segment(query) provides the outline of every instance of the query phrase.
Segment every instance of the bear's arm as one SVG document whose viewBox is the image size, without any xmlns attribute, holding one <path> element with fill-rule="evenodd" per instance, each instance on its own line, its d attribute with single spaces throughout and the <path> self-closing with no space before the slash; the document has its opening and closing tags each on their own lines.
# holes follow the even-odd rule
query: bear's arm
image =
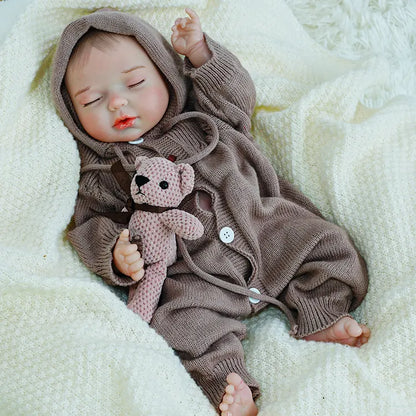
<svg viewBox="0 0 416 416">
<path fill-rule="evenodd" d="M 199 220 L 194 216 L 184 211 L 176 209 L 172 209 L 160 214 L 160 221 L 168 228 L 174 232 L 174 233 L 183 238 L 193 240 L 201 237 L 204 231 L 203 226 Z"/>
</svg>

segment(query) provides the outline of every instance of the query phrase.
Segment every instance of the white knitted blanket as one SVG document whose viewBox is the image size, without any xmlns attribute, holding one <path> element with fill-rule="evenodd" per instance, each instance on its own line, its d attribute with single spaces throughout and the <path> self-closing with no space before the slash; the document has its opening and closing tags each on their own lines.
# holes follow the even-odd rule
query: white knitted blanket
<svg viewBox="0 0 416 416">
<path fill-rule="evenodd" d="M 288 334 L 288 326 L 281 312 L 272 308 L 247 321 L 249 332 L 244 344 L 249 369 L 261 384 L 262 395 L 258 402 L 261 416 L 349 415 L 416 415 L 416 225 L 416 133 L 416 97 L 391 97 L 407 85 L 415 86 L 414 68 L 399 78 L 390 72 L 397 63 L 372 57 L 354 62 L 327 52 L 312 39 L 291 12 L 290 5 L 300 18 L 315 16 L 317 21 L 303 21 L 313 37 L 319 24 L 342 28 L 343 17 L 365 19 L 365 12 L 353 8 L 365 2 L 369 15 L 377 4 L 384 16 L 394 12 L 392 3 L 402 10 L 398 15 L 408 25 L 404 35 L 415 38 L 414 12 L 402 1 L 340 2 L 351 6 L 339 6 L 339 0 L 315 2 L 327 6 L 325 14 L 308 13 L 314 2 L 273 0 L 182 1 L 178 0 L 34 0 L 9 33 L 0 49 L 0 318 L 0 415 L 177 416 L 208 416 L 216 414 L 163 339 L 126 308 L 118 293 L 86 270 L 64 236 L 76 199 L 79 162 L 75 142 L 54 111 L 49 92 L 50 61 L 59 35 L 68 22 L 97 8 L 110 5 L 142 16 L 168 36 L 172 23 L 187 5 L 198 10 L 206 32 L 238 55 L 253 76 L 258 95 L 252 130 L 280 173 L 292 181 L 316 203 L 327 218 L 348 229 L 368 263 L 371 284 L 366 300 L 354 315 L 371 327 L 373 334 L 369 344 L 360 349 L 294 340 Z M 358 23 L 369 35 L 378 29 L 362 20 Z M 385 38 L 400 48 L 402 44 L 392 35 Z M 334 52 L 343 43 L 331 37 Z M 371 111 L 362 103 L 373 104 Z"/>
</svg>

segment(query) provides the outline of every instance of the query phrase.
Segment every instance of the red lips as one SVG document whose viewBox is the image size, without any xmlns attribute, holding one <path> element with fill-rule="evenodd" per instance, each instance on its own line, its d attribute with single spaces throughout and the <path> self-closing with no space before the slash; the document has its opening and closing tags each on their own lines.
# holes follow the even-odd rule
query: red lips
<svg viewBox="0 0 416 416">
<path fill-rule="evenodd" d="M 132 127 L 135 121 L 136 117 L 135 117 L 124 116 L 117 118 L 113 126 L 115 128 L 121 130 Z"/>
</svg>

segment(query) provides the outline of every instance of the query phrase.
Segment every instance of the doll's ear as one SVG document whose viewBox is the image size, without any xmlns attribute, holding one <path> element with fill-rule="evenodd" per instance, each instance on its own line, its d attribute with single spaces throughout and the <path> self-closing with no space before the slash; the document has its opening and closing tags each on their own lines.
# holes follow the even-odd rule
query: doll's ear
<svg viewBox="0 0 416 416">
<path fill-rule="evenodd" d="M 191 165 L 187 164 L 178 164 L 177 167 L 180 178 L 180 188 L 183 196 L 185 196 L 189 194 L 193 189 L 194 185 L 194 171 Z"/>
<path fill-rule="evenodd" d="M 135 167 L 137 171 L 141 165 L 144 161 L 148 159 L 148 157 L 144 156 L 138 156 L 135 161 Z"/>
</svg>

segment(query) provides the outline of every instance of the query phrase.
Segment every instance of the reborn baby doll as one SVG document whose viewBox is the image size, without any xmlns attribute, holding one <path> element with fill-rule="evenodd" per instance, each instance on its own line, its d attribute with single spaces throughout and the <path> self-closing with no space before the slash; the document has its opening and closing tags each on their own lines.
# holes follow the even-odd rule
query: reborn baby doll
<svg viewBox="0 0 416 416">
<path fill-rule="evenodd" d="M 205 227 L 202 238 L 186 242 L 186 250 L 168 270 L 159 303 L 150 324 L 175 349 L 183 364 L 216 408 L 226 416 L 251 416 L 257 413 L 255 401 L 259 394 L 259 385 L 246 369 L 241 341 L 247 333 L 242 319 L 260 311 L 270 303 L 281 304 L 291 324 L 291 335 L 300 339 L 341 343 L 356 346 L 366 343 L 371 333 L 366 326 L 359 324 L 348 314 L 363 301 L 368 285 L 365 264 L 345 231 L 324 219 L 309 200 L 283 179 L 279 178 L 268 159 L 259 151 L 250 133 L 250 120 L 255 102 L 255 90 L 252 80 L 234 55 L 203 33 L 196 13 L 187 9 L 189 18 L 178 19 L 173 27 L 172 48 L 162 35 L 144 21 L 128 14 L 104 9 L 72 22 L 64 31 L 56 52 L 52 80 L 52 91 L 56 106 L 65 124 L 77 140 L 82 166 L 75 216 L 75 227 L 67 234 L 86 266 L 112 284 L 126 287 L 134 285 L 144 275 L 143 262 L 137 245 L 130 241 L 124 226 L 99 213 L 122 211 L 129 196 L 118 186 L 110 167 L 119 161 L 133 174 L 136 156 L 162 157 L 193 165 L 195 176 L 194 191 L 181 203 L 180 208 L 196 216 Z M 184 62 L 177 53 L 185 55 Z"/>
</svg>

